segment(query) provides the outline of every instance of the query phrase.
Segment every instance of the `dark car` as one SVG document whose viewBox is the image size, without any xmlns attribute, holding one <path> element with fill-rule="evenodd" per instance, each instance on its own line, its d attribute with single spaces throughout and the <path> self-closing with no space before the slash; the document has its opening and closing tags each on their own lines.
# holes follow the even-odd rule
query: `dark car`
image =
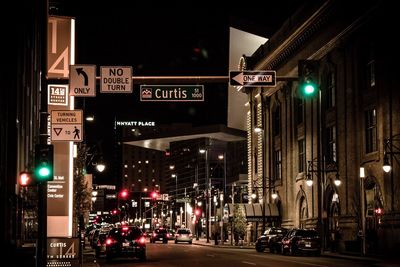
<svg viewBox="0 0 400 267">
<path fill-rule="evenodd" d="M 288 229 L 280 227 L 271 227 L 266 230 L 263 235 L 258 238 L 256 242 L 255 247 L 257 252 L 262 252 L 266 249 L 264 248 L 269 248 L 269 251 L 272 253 L 276 252 L 275 251 L 279 253 L 281 250 L 281 240 L 286 233 L 287 233 Z"/>
<path fill-rule="evenodd" d="M 321 255 L 321 239 L 318 232 L 313 229 L 293 229 L 288 231 L 286 235 L 282 238 L 282 253 L 286 255 L 287 251 L 290 255 L 294 255 L 299 253 L 302 254 L 308 253 L 309 254 L 313 254 L 317 256 Z"/>
<path fill-rule="evenodd" d="M 120 227 L 112 228 L 109 232 L 105 242 L 106 244 L 106 258 L 108 262 L 115 257 L 123 257 L 138 258 L 142 261 L 146 261 L 146 241 L 145 237 L 140 228 L 133 226 L 124 226 Z"/>
<path fill-rule="evenodd" d="M 168 230 L 169 229 L 161 228 L 157 228 L 159 229 L 154 230 L 151 237 L 150 238 L 150 243 L 155 243 L 156 241 L 160 241 L 164 243 L 164 244 L 168 243 L 169 237 L 170 239 L 170 234 Z"/>
</svg>

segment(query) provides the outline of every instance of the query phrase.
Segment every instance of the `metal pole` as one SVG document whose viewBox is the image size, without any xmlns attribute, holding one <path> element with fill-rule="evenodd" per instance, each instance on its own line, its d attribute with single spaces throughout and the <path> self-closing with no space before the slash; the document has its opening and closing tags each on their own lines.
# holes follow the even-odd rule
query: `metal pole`
<svg viewBox="0 0 400 267">
<path fill-rule="evenodd" d="M 233 245 L 234 233 L 234 191 L 235 183 L 233 183 L 232 186 L 232 210 L 233 208 L 232 215 L 233 213 L 231 224 L 231 245 Z"/>
<path fill-rule="evenodd" d="M 365 194 L 364 181 L 365 177 L 360 177 L 360 186 L 361 204 L 361 214 L 362 232 L 362 255 L 366 256 L 366 227 L 365 208 Z"/>
<path fill-rule="evenodd" d="M 210 224 L 211 206 L 211 190 L 209 174 L 208 167 L 208 147 L 205 152 L 206 153 L 205 157 L 206 163 L 206 171 L 207 189 L 207 201 L 206 201 L 208 205 L 206 215 L 207 213 L 206 220 L 206 235 L 207 241 L 205 242 L 209 243 L 210 242 L 209 237 L 210 239 Z"/>
<path fill-rule="evenodd" d="M 224 237 L 223 220 L 223 204 L 224 194 L 221 194 L 220 197 L 220 211 L 221 209 L 220 213 L 221 217 L 220 218 L 221 234 L 221 245 L 223 245 L 224 241 Z"/>
</svg>

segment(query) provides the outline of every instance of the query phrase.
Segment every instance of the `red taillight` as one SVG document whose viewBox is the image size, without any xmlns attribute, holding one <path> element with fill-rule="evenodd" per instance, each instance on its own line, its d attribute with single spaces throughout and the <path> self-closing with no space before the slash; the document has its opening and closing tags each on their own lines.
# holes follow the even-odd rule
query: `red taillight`
<svg viewBox="0 0 400 267">
<path fill-rule="evenodd" d="M 171 234 L 167 233 L 167 237 L 170 237 L 170 235 Z"/>
<path fill-rule="evenodd" d="M 146 241 L 145 237 L 141 237 L 136 241 L 141 244 L 145 244 Z"/>
<path fill-rule="evenodd" d="M 107 244 L 105 245 L 110 245 L 114 243 L 114 240 L 110 238 L 107 238 L 105 242 Z"/>
<path fill-rule="evenodd" d="M 128 227 L 123 227 L 122 230 L 124 231 L 126 231 L 130 228 Z"/>
<path fill-rule="evenodd" d="M 157 236 L 155 235 L 157 234 L 153 233 L 153 237 Z"/>
</svg>

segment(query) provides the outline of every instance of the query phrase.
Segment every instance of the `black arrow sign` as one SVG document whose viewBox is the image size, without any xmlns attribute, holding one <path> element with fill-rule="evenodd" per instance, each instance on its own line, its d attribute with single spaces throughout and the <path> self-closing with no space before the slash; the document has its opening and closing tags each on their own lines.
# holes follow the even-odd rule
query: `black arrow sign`
<svg viewBox="0 0 400 267">
<path fill-rule="evenodd" d="M 82 69 L 84 68 L 77 68 L 76 70 L 79 77 L 79 75 L 83 75 L 84 79 L 84 86 L 88 86 L 88 77 L 87 73 Z"/>
</svg>

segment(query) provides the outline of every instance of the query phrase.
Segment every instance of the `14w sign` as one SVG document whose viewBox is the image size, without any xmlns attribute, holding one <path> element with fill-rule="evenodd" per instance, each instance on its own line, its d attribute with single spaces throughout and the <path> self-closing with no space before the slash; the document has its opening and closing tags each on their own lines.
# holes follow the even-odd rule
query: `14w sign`
<svg viewBox="0 0 400 267">
<path fill-rule="evenodd" d="M 276 72 L 274 71 L 231 71 L 230 74 L 230 85 L 233 86 L 245 86 L 252 87 L 265 86 L 269 86 L 273 87 L 276 86 Z"/>
</svg>

